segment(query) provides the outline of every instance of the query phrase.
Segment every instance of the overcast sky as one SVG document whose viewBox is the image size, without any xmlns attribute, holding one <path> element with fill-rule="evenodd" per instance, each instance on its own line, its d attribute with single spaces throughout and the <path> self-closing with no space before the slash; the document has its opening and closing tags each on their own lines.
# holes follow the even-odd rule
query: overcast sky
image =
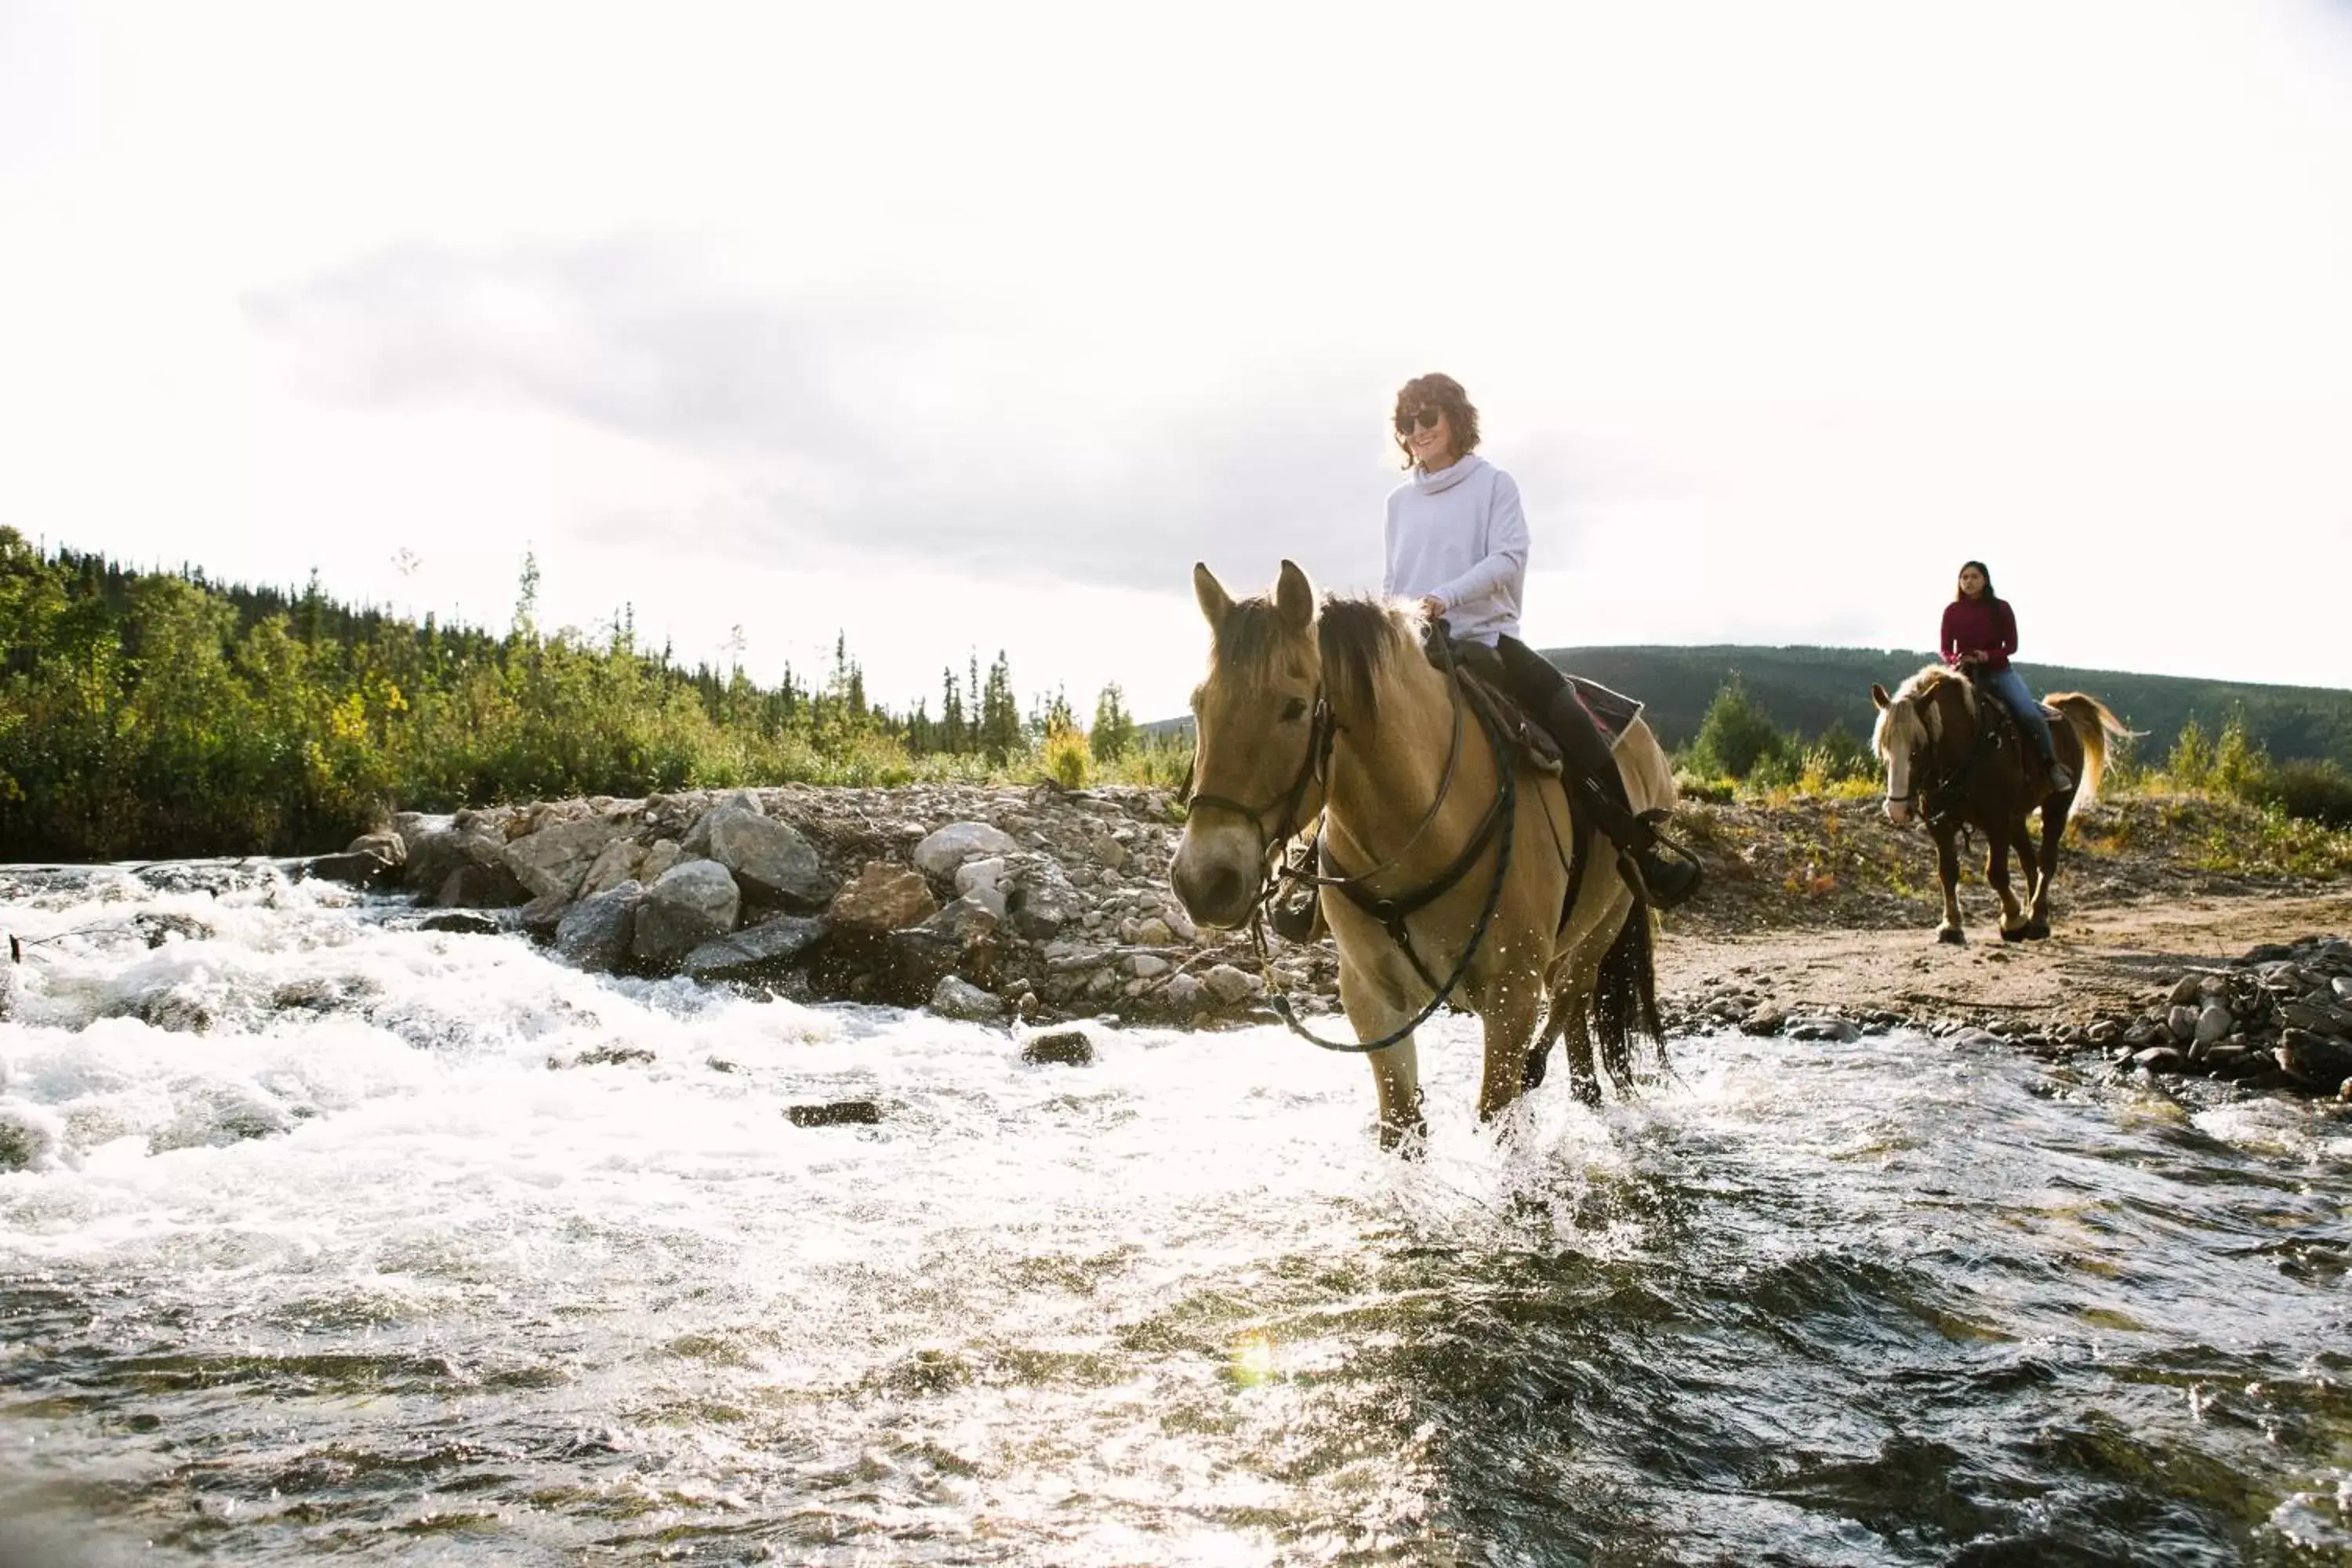
<svg viewBox="0 0 2352 1568">
<path fill-rule="evenodd" d="M 1488 456 L 1519 478 L 1535 541 L 1526 631 L 1532 642 L 1929 644 L 1958 560 L 1982 556 L 2018 610 L 2029 659 L 2336 686 L 2352 677 L 2352 5 L 2318 0 L 1339 6 L 90 5 L 0 4 L 0 521 L 48 542 L 286 584 L 503 626 L 527 549 L 542 568 L 542 620 L 593 626 L 624 605 L 684 658 L 716 658 L 740 624 L 755 676 L 814 663 L 844 629 L 880 699 L 936 694 L 940 667 L 1005 648 L 1024 695 L 1063 681 L 1082 710 L 1114 679 L 1146 717 L 1179 711 L 1205 650 L 1186 574 L 1205 558 L 1240 592 L 1290 555 L 1328 587 L 1377 585 L 1381 497 L 1399 479 L 1384 421 L 1400 381 L 1446 369 L 1482 406 Z"/>
</svg>

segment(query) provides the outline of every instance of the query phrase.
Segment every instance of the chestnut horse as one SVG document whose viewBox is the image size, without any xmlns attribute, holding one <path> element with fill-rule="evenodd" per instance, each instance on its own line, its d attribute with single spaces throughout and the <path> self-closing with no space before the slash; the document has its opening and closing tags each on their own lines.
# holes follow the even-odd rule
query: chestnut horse
<svg viewBox="0 0 2352 1568">
<path fill-rule="evenodd" d="M 1192 810 L 1170 870 L 1173 891 L 1201 925 L 1233 929 L 1253 922 L 1269 896 L 1283 847 L 1321 812 L 1318 882 L 1322 919 L 1337 942 L 1339 998 L 1356 1041 L 1317 1043 L 1367 1055 L 1374 1074 L 1383 1147 L 1425 1131 L 1412 1028 L 1450 994 L 1481 1016 L 1486 1039 L 1479 1116 L 1495 1119 L 1539 1079 L 1552 1038 L 1564 1032 L 1579 1095 L 1599 1100 L 1589 1023 L 1600 1032 L 1602 1059 L 1622 1090 L 1632 1087 L 1631 1033 L 1657 1037 L 1649 918 L 1605 852 L 1590 857 L 1580 883 L 1570 878 L 1577 837 L 1559 781 L 1473 717 L 1459 679 L 1424 654 L 1419 613 L 1400 604 L 1317 597 L 1305 574 L 1286 560 L 1272 595 L 1234 601 L 1204 564 L 1194 567 L 1195 595 L 1213 635 L 1208 678 L 1193 695 L 1196 744 Z M 1671 806 L 1675 792 L 1667 759 L 1646 725 L 1636 720 L 1617 747 L 1634 809 Z"/>
<path fill-rule="evenodd" d="M 2113 743 L 2133 734 L 2097 700 L 2081 693 L 2053 693 L 2042 700 L 2063 719 L 2051 725 L 2055 755 L 2078 779 L 2073 790 L 2052 792 L 2048 771 L 2025 743 L 2013 716 L 1998 724 L 1984 723 L 1980 705 L 1990 700 L 1966 677 L 1937 664 L 1922 668 L 1891 695 L 1879 684 L 1870 689 L 1878 712 L 1873 744 L 1885 766 L 1885 811 L 1891 823 L 1904 826 L 1916 810 L 1935 839 L 1945 909 L 1937 940 L 1950 944 L 1965 942 L 1958 898 L 1958 836 L 1965 825 L 1980 830 L 1988 842 L 1986 879 L 2001 900 L 2003 941 L 2047 938 L 2050 891 L 2064 828 L 2074 805 L 2095 799 Z M 2022 905 L 2011 888 L 2008 863 L 2012 847 L 2030 879 L 2031 896 Z M 2042 822 L 2038 857 L 2027 819 L 2038 808 Z"/>
</svg>

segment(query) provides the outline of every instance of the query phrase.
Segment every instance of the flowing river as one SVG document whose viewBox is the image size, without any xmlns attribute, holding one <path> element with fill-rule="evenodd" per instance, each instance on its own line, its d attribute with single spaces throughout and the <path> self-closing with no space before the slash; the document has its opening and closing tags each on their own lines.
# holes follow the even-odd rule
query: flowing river
<svg viewBox="0 0 2352 1568">
<path fill-rule="evenodd" d="M 2351 1130 L 2335 1109 L 2285 1100 L 2194 1100 L 1897 1031 L 1840 1046 L 1707 1035 L 1673 1042 L 1679 1079 L 1596 1112 L 1573 1104 L 1557 1070 L 1508 1141 L 1475 1126 L 1475 1029 L 1458 1018 L 1424 1033 L 1432 1143 L 1419 1163 L 1377 1152 L 1369 1073 L 1268 1027 L 1215 1034 L 1101 1027 L 1092 1067 L 1027 1066 L 1005 1033 L 887 1009 L 802 1006 L 733 991 L 581 973 L 519 937 L 424 932 L 407 907 L 261 873 L 0 875 L 0 923 L 28 942 L 14 1024 L 0 1025 L 0 1522 L 27 1561 L 850 1563 L 2301 1563 L 2352 1558 Z M 874 1100 L 879 1125 L 796 1126 L 790 1106 Z"/>
</svg>

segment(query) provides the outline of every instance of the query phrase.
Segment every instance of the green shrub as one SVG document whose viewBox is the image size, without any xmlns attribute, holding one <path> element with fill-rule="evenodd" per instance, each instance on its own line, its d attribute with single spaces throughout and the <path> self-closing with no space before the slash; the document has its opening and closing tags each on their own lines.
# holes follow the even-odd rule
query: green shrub
<svg viewBox="0 0 2352 1568">
<path fill-rule="evenodd" d="M 1090 781 L 1093 772 L 1093 760 L 1085 733 L 1073 729 L 1056 728 L 1048 732 L 1040 756 L 1046 777 L 1066 789 L 1083 789 Z"/>
<path fill-rule="evenodd" d="M 1192 735 L 1181 731 L 1153 735 L 1142 735 L 1097 775 L 1108 781 L 1174 790 L 1182 786 L 1191 771 L 1194 751 Z"/>
<path fill-rule="evenodd" d="M 1728 778 L 1706 776 L 1678 767 L 1674 777 L 1678 798 L 1685 802 L 1696 801 L 1727 805 L 1736 797 L 1736 783 Z"/>
<path fill-rule="evenodd" d="M 2242 710 L 2235 710 L 2229 715 L 2215 743 L 2210 773 L 2211 784 L 2232 796 L 2251 801 L 2260 801 L 2273 764 L 2266 750 L 2251 736 Z"/>
<path fill-rule="evenodd" d="M 1789 775 L 1783 782 L 1793 782 L 1797 770 L 1788 753 L 1793 749 L 1789 740 L 1748 694 L 1736 671 L 1713 699 L 1687 751 L 1686 762 L 1695 774 L 1749 782 L 1760 766 L 1775 765 Z"/>
<path fill-rule="evenodd" d="M 2214 764 L 2214 747 L 2197 721 L 2192 718 L 2185 721 L 2178 734 L 2164 768 L 2165 774 L 2179 787 L 2200 788 L 2210 782 Z"/>
<path fill-rule="evenodd" d="M 2266 802 L 2275 805 L 2292 818 L 2316 822 L 2336 828 L 2352 827 L 2352 780 L 2336 762 L 2300 760 L 2272 765 L 2263 785 Z"/>
</svg>

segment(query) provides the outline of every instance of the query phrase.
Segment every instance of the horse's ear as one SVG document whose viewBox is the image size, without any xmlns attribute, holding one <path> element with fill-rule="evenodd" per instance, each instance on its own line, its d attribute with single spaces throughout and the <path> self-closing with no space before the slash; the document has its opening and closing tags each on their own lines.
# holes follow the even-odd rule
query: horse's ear
<svg viewBox="0 0 2352 1568">
<path fill-rule="evenodd" d="M 1204 563 L 1196 563 L 1192 574 L 1196 598 L 1204 617 L 1213 630 L 1219 629 L 1234 607 L 1234 601 Z"/>
<path fill-rule="evenodd" d="M 1874 706 L 1882 711 L 1890 707 L 1892 700 L 1883 685 L 1874 682 L 1871 689 Z"/>
<path fill-rule="evenodd" d="M 1276 593 L 1276 606 L 1283 619 L 1295 629 L 1304 631 L 1312 621 L 1314 614 L 1314 595 L 1311 584 L 1304 572 L 1287 559 L 1282 561 Z"/>
</svg>

